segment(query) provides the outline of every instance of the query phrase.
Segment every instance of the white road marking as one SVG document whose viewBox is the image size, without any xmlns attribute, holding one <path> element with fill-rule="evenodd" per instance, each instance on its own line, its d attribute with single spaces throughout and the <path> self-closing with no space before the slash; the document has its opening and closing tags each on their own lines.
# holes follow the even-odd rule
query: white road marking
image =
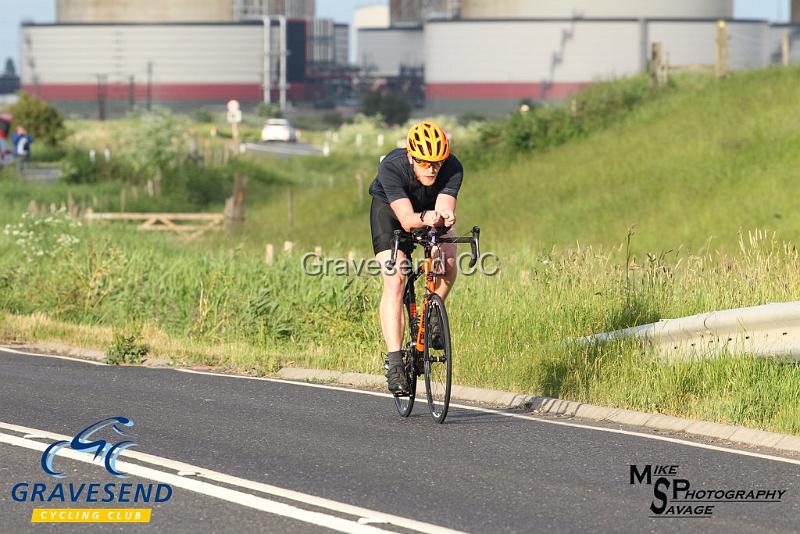
<svg viewBox="0 0 800 534">
<path fill-rule="evenodd" d="M 591 425 L 582 423 L 575 423 L 539 418 L 532 415 L 511 413 L 495 409 L 478 407 L 451 403 L 450 406 L 461 409 L 482 412 L 542 424 L 548 424 L 630 436 L 704 449 L 796 465 L 800 465 L 800 460 L 753 452 L 734 449 L 663 436 Z M 379 392 L 319 384 L 261 377 L 254 377 L 216 373 L 186 369 L 170 369 L 182 372 L 234 379 L 255 380 L 295 385 L 301 387 L 317 388 L 358 394 L 392 398 L 392 394 Z M 36 356 L 48 357 L 44 354 L 36 354 Z M 73 359 L 77 362 L 85 362 L 85 360 Z M 7 350 L 1 346 L 0 350 Z M 58 358 L 69 359 L 65 357 Z"/>
<path fill-rule="evenodd" d="M 120 458 L 125 457 L 176 471 L 176 475 L 155 471 L 182 480 L 199 484 L 203 487 L 218 488 L 210 483 L 185 478 L 186 475 L 199 477 L 230 485 L 295 501 L 308 505 L 358 517 L 361 525 L 360 519 L 368 518 L 372 522 L 393 525 L 422 533 L 439 534 L 458 534 L 458 531 L 403 517 L 384 513 L 278 487 L 244 479 L 174 460 L 132 450 L 125 450 L 120 454 Z M 0 422 L 0 428 L 20 433 L 31 434 L 56 441 L 73 439 L 73 437 L 3 422 Z M 58 454 L 68 457 L 92 463 L 91 456 L 68 449 L 61 449 Z M 13 438 L 40 446 L 37 450 L 44 450 L 47 445 L 15 436 L 0 433 L 0 443 L 7 438 Z M 129 466 L 145 467 L 134 464 L 117 461 L 117 465 L 121 471 L 133 474 L 141 474 L 131 470 Z M 195 492 L 194 486 L 190 487 L 169 483 Z M 140 475 L 150 479 L 164 481 L 145 475 Z M 231 502 L 240 502 L 220 497 Z M 31 446 L 27 448 L 38 448 Z"/>
</svg>

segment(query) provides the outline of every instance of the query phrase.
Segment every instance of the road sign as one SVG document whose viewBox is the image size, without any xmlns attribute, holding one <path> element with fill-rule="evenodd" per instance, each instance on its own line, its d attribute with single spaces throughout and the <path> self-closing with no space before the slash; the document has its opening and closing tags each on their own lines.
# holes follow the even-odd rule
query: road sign
<svg viewBox="0 0 800 534">
<path fill-rule="evenodd" d="M 239 124 L 242 120 L 242 114 L 240 110 L 236 109 L 237 110 L 229 110 L 227 113 L 227 121 L 232 124 Z"/>
</svg>

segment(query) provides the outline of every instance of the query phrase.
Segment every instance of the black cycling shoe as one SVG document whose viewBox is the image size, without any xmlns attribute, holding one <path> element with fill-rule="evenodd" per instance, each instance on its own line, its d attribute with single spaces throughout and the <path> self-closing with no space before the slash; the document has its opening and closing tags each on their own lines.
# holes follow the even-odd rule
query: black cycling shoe
<svg viewBox="0 0 800 534">
<path fill-rule="evenodd" d="M 441 328 L 439 319 L 439 315 L 435 314 L 431 317 L 430 326 L 430 336 L 431 348 L 435 350 L 443 350 L 444 346 L 443 339 L 441 333 Z"/>
<path fill-rule="evenodd" d="M 389 368 L 387 374 L 387 378 L 388 388 L 391 393 L 397 396 L 409 394 L 409 387 L 404 366 L 402 365 L 396 365 Z"/>
</svg>

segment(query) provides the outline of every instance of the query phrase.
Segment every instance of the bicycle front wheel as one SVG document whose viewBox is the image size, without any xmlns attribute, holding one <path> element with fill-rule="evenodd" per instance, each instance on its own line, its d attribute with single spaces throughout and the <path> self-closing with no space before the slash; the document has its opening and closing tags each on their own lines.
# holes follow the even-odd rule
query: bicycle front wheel
<svg viewBox="0 0 800 534">
<path fill-rule="evenodd" d="M 451 391 L 452 369 L 452 354 L 449 324 L 443 300 L 438 295 L 434 294 L 429 297 L 425 312 L 425 346 L 423 355 L 427 400 L 430 412 L 435 422 L 440 423 L 444 422 L 448 411 Z M 432 336 L 431 323 L 438 319 L 441 344 L 434 348 Z"/>
<path fill-rule="evenodd" d="M 409 395 L 405 396 L 395 396 L 394 399 L 396 408 L 399 414 L 403 417 L 408 417 L 412 412 L 415 399 L 417 380 L 414 357 L 415 350 L 414 345 L 414 337 L 416 333 L 412 327 L 410 312 L 408 306 L 404 306 L 406 310 L 406 325 L 405 330 L 407 334 L 408 342 L 407 349 L 403 351 L 405 369 L 407 381 L 409 385 Z"/>
</svg>

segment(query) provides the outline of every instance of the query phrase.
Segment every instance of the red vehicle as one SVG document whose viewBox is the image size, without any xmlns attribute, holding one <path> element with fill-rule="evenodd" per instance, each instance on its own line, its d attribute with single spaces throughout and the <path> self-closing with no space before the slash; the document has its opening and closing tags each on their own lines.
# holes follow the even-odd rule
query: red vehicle
<svg viewBox="0 0 800 534">
<path fill-rule="evenodd" d="M 8 114 L 0 114 L 0 167 L 11 163 L 13 159 L 13 150 L 10 142 L 9 141 L 9 133 L 13 117 Z"/>
</svg>

